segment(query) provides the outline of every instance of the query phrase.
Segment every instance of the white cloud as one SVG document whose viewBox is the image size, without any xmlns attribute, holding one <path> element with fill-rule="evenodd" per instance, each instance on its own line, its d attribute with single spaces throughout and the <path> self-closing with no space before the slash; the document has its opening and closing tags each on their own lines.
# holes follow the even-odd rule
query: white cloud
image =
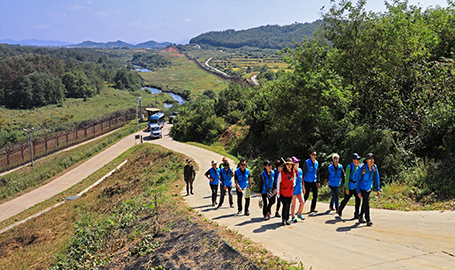
<svg viewBox="0 0 455 270">
<path fill-rule="evenodd" d="M 111 26 L 113 27 L 119 27 L 121 25 L 118 23 L 116 23 Z"/>
<path fill-rule="evenodd" d="M 70 8 L 72 10 L 80 10 L 85 8 L 85 7 L 78 4 L 79 5 L 76 5 Z"/>
<path fill-rule="evenodd" d="M 138 21 L 140 22 L 132 22 L 127 25 L 134 26 L 138 26 L 142 24 L 142 22 Z"/>
<path fill-rule="evenodd" d="M 107 12 L 99 11 L 96 12 L 92 15 L 94 15 L 98 17 L 103 17 L 107 16 Z"/>
<path fill-rule="evenodd" d="M 46 24 L 41 24 L 39 25 L 34 25 L 29 28 L 37 29 L 42 30 L 43 30 L 51 28 L 51 26 Z"/>
<path fill-rule="evenodd" d="M 191 18 L 188 18 L 183 21 L 185 22 L 191 22 Z"/>
<path fill-rule="evenodd" d="M 48 17 L 57 19 L 58 18 L 64 17 L 68 14 L 64 13 L 60 14 L 61 13 L 48 12 L 46 13 Z"/>
<path fill-rule="evenodd" d="M 86 3 L 91 4 L 93 4 L 93 2 L 89 0 L 87 1 L 86 2 Z"/>
</svg>

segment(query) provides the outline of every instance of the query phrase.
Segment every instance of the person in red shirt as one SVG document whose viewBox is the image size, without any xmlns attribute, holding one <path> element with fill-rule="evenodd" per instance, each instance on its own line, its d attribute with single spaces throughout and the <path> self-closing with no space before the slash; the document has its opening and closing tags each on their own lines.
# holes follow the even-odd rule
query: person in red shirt
<svg viewBox="0 0 455 270">
<path fill-rule="evenodd" d="M 290 205 L 292 200 L 293 190 L 296 183 L 296 171 L 294 167 L 294 163 L 291 158 L 287 158 L 283 171 L 279 174 L 277 182 L 277 193 L 278 197 L 283 204 L 282 213 L 282 225 L 290 225 L 289 221 Z"/>
</svg>

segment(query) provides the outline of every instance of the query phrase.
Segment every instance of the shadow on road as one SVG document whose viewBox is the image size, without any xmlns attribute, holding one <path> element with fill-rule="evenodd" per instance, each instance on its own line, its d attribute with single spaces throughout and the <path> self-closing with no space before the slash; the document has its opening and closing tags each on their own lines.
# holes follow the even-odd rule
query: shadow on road
<svg viewBox="0 0 455 270">
<path fill-rule="evenodd" d="M 220 216 L 213 218 L 213 220 L 217 220 L 225 218 L 231 218 L 237 216 L 236 213 L 232 213 L 234 214 L 229 214 Z"/>
<path fill-rule="evenodd" d="M 261 227 L 257 229 L 253 230 L 253 233 L 260 233 L 264 232 L 268 230 L 275 230 L 280 227 L 284 227 L 283 226 L 281 222 L 275 222 L 273 223 L 269 223 L 265 225 L 261 225 Z"/>
<path fill-rule="evenodd" d="M 193 207 L 193 209 L 197 209 L 209 207 L 213 207 L 212 206 L 211 204 L 206 204 L 208 205 L 204 205 Z"/>
<path fill-rule="evenodd" d="M 324 223 L 329 224 L 333 224 L 333 225 L 340 222 L 344 222 L 343 223 L 347 221 L 340 218 L 341 217 L 336 216 L 335 219 L 329 220 L 328 220 Z"/>
<path fill-rule="evenodd" d="M 261 222 L 265 222 L 263 218 L 256 217 L 258 218 L 252 218 L 249 220 L 247 220 L 241 223 L 234 225 L 237 226 L 243 226 L 248 224 Z"/>
<path fill-rule="evenodd" d="M 351 229 L 355 229 L 359 227 L 360 223 L 356 223 L 356 224 L 349 226 L 343 227 L 339 227 L 335 230 L 338 232 L 347 232 L 353 230 Z"/>
<path fill-rule="evenodd" d="M 315 217 L 319 216 L 326 215 L 330 214 L 331 210 L 326 210 L 328 211 L 317 213 L 313 213 L 309 212 L 305 213 L 309 216 L 307 217 Z"/>
</svg>

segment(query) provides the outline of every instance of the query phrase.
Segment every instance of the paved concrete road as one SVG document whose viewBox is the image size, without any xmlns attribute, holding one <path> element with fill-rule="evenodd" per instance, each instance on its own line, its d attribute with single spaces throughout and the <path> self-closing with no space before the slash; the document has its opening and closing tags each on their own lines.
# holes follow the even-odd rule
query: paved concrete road
<svg viewBox="0 0 455 270">
<path fill-rule="evenodd" d="M 447 212 L 429 211 L 421 212 L 407 212 L 372 209 L 371 216 L 374 223 L 373 227 L 358 224 L 357 220 L 353 220 L 353 207 L 347 206 L 344 212 L 344 217 L 340 218 L 333 212 L 328 212 L 328 205 L 324 203 L 318 203 L 317 208 L 319 212 L 313 215 L 305 214 L 306 219 L 290 226 L 282 227 L 280 218 L 273 218 L 267 222 L 262 219 L 262 211 L 258 206 L 258 196 L 254 195 L 251 200 L 250 212 L 252 216 L 236 215 L 237 208 L 230 208 L 227 200 L 219 210 L 211 206 L 211 194 L 208 181 L 203 174 L 209 168 L 211 160 L 221 161 L 221 155 L 202 149 L 173 141 L 169 136 L 165 135 L 163 139 L 150 141 L 189 156 L 198 163 L 200 169 L 197 174 L 195 182 L 195 195 L 185 196 L 187 203 L 211 219 L 238 231 L 256 242 L 261 243 L 276 255 L 291 260 L 302 261 L 308 270 L 312 265 L 314 269 L 455 269 L 455 212 L 451 211 Z M 304 212 L 309 212 L 309 205 L 305 205 Z M 236 207 L 236 194 L 233 201 Z M 187 191 L 182 191 L 183 196 Z M 273 212 L 276 206 L 272 206 Z"/>
<path fill-rule="evenodd" d="M 137 132 L 146 138 L 146 142 L 155 143 L 184 154 L 190 157 L 199 164 L 200 170 L 197 174 L 195 182 L 195 195 L 185 196 L 187 203 L 211 219 L 238 231 L 252 240 L 262 244 L 276 255 L 286 259 L 302 261 L 308 270 L 312 265 L 314 269 L 455 269 L 455 212 L 404 212 L 372 209 L 373 228 L 357 224 L 356 220 L 349 219 L 353 214 L 353 208 L 347 205 L 342 220 L 333 212 L 328 212 L 328 204 L 318 203 L 318 213 L 314 215 L 305 214 L 306 220 L 283 228 L 279 218 L 263 221 L 261 211 L 258 206 L 258 195 L 252 195 L 250 210 L 252 216 L 236 215 L 237 209 L 228 207 L 228 202 L 221 208 L 216 210 L 211 204 L 209 184 L 203 174 L 210 166 L 210 160 L 221 161 L 221 155 L 196 147 L 173 141 L 167 134 L 170 125 L 166 124 L 163 139 L 149 140 L 145 131 Z M 28 193 L 9 202 L 0 205 L 0 221 L 10 217 L 64 190 L 80 181 L 116 157 L 134 144 L 134 134 L 133 134 L 71 171 L 45 186 Z M 236 195 L 233 201 L 236 205 Z M 306 212 L 309 206 L 305 205 Z"/>
</svg>

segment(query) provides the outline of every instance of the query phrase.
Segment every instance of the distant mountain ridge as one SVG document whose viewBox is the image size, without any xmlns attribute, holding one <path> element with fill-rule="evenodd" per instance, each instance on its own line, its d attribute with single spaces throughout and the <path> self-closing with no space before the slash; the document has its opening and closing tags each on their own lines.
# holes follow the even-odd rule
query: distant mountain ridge
<svg viewBox="0 0 455 270">
<path fill-rule="evenodd" d="M 41 40 L 33 39 L 22 40 L 18 41 L 9 39 L 1 39 L 0 42 L 1 43 L 16 45 L 18 44 L 22 46 L 32 46 L 53 47 L 65 47 L 74 44 L 74 43 L 58 41 Z"/>
<path fill-rule="evenodd" d="M 89 47 L 112 48 L 119 47 L 138 48 L 164 48 L 172 44 L 170 42 L 166 42 L 160 43 L 151 40 L 146 42 L 140 43 L 135 45 L 118 40 L 114 42 L 109 42 L 105 43 L 101 42 L 85 41 L 81 43 L 74 45 L 71 46 L 74 47 Z"/>
<path fill-rule="evenodd" d="M 53 47 L 86 47 L 113 48 L 117 47 L 140 48 L 164 48 L 171 44 L 170 42 L 166 42 L 160 43 L 152 40 L 141 43 L 135 45 L 118 40 L 114 42 L 107 42 L 105 43 L 101 42 L 85 41 L 81 43 L 77 44 L 68 42 L 56 41 L 51 41 L 32 39 L 18 41 L 9 39 L 1 39 L 0 43 L 10 44 L 13 45 L 30 46 Z"/>
<path fill-rule="evenodd" d="M 293 45 L 294 42 L 300 42 L 307 37 L 311 37 L 322 21 L 318 20 L 311 23 L 293 23 L 295 24 L 281 26 L 277 25 L 272 25 L 262 26 L 245 30 L 237 31 L 233 29 L 222 31 L 214 31 L 202 34 L 190 40 L 189 44 L 198 44 L 202 47 L 213 47 L 240 48 L 246 46 L 267 49 L 281 49 Z"/>
</svg>

